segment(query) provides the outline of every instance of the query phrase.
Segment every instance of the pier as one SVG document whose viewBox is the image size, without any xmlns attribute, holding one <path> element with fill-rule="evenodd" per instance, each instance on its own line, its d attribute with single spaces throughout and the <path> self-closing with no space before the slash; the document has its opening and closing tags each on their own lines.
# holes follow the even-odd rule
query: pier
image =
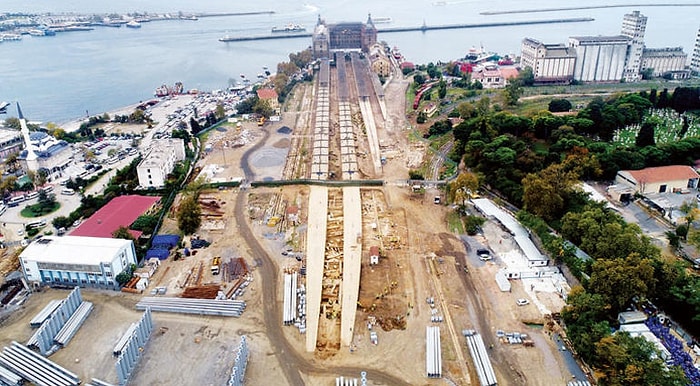
<svg viewBox="0 0 700 386">
<path fill-rule="evenodd" d="M 539 20 L 504 22 L 480 23 L 465 24 L 429 25 L 424 25 L 417 27 L 397 27 L 377 29 L 377 34 L 388 33 L 393 33 L 421 31 L 456 29 L 483 28 L 502 27 L 525 25 L 545 24 L 566 23 L 587 22 L 594 21 L 594 18 L 586 17 L 580 17 L 578 18 L 564 18 Z M 247 41 L 281 39 L 306 38 L 312 37 L 312 33 L 290 33 L 288 34 L 262 35 L 252 36 L 225 36 L 219 39 L 219 41 L 226 42 L 234 42 Z"/>
<path fill-rule="evenodd" d="M 700 3 L 654 3 L 650 4 L 616 4 L 592 6 L 557 7 L 555 8 L 527 9 L 498 11 L 484 11 L 479 13 L 482 15 L 492 15 L 515 14 L 536 13 L 540 13 L 562 11 L 588 10 L 597 9 L 617 8 L 638 7 L 695 7 L 700 6 Z"/>
</svg>

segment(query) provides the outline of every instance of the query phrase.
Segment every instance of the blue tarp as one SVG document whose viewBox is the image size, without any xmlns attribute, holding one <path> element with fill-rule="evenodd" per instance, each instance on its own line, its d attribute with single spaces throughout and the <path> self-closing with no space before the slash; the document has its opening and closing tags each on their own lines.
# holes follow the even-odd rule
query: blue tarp
<svg viewBox="0 0 700 386">
<path fill-rule="evenodd" d="M 159 259 L 160 260 L 164 260 L 168 258 L 169 254 L 169 250 L 165 249 L 149 249 L 146 253 L 146 258 L 149 259 L 155 257 Z"/>
<path fill-rule="evenodd" d="M 180 239 L 180 235 L 167 234 L 162 235 L 158 235 L 154 236 L 151 244 L 153 248 L 162 249 L 169 249 L 175 247 L 179 243 Z"/>
</svg>

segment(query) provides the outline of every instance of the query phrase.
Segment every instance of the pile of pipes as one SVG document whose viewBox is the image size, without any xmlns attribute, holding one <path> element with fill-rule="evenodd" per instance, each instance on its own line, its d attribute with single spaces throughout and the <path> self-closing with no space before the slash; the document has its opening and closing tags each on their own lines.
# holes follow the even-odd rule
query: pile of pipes
<svg viewBox="0 0 700 386">
<path fill-rule="evenodd" d="M 335 385 L 338 386 L 358 386 L 358 379 L 356 378 L 352 378 L 340 376 L 341 377 L 336 377 L 336 380 Z M 359 385 L 363 386 L 367 386 L 367 373 L 364 371 L 362 371 L 360 380 Z"/>
<path fill-rule="evenodd" d="M 241 341 L 236 351 L 236 356 L 234 364 L 232 370 L 231 376 L 227 385 L 230 386 L 242 386 L 244 383 L 244 377 L 248 359 L 249 353 L 246 336 L 242 336 Z"/>
<path fill-rule="evenodd" d="M 164 297 L 144 297 L 136 306 L 136 310 L 145 310 L 149 308 L 153 311 L 158 312 L 168 312 L 204 315 L 227 316 L 240 317 L 246 307 L 245 301 L 229 300 L 203 299 L 191 299 Z"/>
<path fill-rule="evenodd" d="M 146 344 L 153 330 L 153 322 L 150 309 L 146 309 L 143 315 L 134 328 L 127 330 L 128 337 L 123 347 L 119 348 L 119 355 L 115 365 L 119 384 L 121 386 L 126 385 L 144 352 Z M 123 336 L 120 341 L 125 340 Z"/>
<path fill-rule="evenodd" d="M 67 344 L 75 334 L 92 310 L 93 306 L 92 303 L 83 301 L 79 287 L 76 287 L 64 300 L 60 300 L 58 305 L 52 301 L 30 321 L 30 326 L 35 326 L 40 322 L 38 329 L 27 342 L 27 346 L 38 349 L 42 355 L 48 356 Z"/>
<path fill-rule="evenodd" d="M 428 378 L 442 378 L 442 373 L 441 345 L 440 340 L 440 328 L 436 326 L 428 326 L 426 329 L 426 369 Z"/>
<path fill-rule="evenodd" d="M 488 355 L 482 338 L 479 333 L 473 330 L 463 330 L 462 332 L 466 339 L 468 347 L 476 369 L 479 380 L 481 386 L 493 386 L 497 385 L 496 377 Z"/>
<path fill-rule="evenodd" d="M 100 380 L 96 378 L 92 378 L 90 383 L 86 384 L 86 386 L 113 386 L 113 385 L 106 382 Z"/>
<path fill-rule="evenodd" d="M 284 296 L 283 319 L 283 323 L 285 326 L 293 324 L 296 320 L 297 312 L 297 272 L 284 273 Z"/>
<path fill-rule="evenodd" d="M 5 367 L 0 364 L 0 385 L 17 386 L 23 385 L 23 378 L 18 375 L 14 373 Z"/>
<path fill-rule="evenodd" d="M 73 373 L 31 350 L 17 342 L 13 341 L 10 347 L 5 347 L 0 355 L 0 364 L 15 374 L 29 382 L 38 386 L 79 386 L 81 382 L 77 375 Z"/>
</svg>

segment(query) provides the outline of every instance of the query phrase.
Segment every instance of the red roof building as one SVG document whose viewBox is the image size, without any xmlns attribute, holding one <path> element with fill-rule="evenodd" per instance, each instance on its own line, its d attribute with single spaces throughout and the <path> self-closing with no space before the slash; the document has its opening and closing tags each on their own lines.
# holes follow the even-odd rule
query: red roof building
<svg viewBox="0 0 700 386">
<path fill-rule="evenodd" d="M 150 210 L 160 199 L 161 197 L 133 195 L 117 196 L 73 230 L 69 235 L 78 236 L 112 238 L 112 233 L 122 226 L 129 227 L 137 218 Z M 130 229 L 130 233 L 136 238 L 140 237 L 143 232 Z"/>
<path fill-rule="evenodd" d="M 622 170 L 617 173 L 616 180 L 616 184 L 633 188 L 637 192 L 642 194 L 676 192 L 697 188 L 700 180 L 700 176 L 692 167 L 685 165 L 669 165 L 671 166 L 652 167 L 639 170 Z"/>
<path fill-rule="evenodd" d="M 260 100 L 267 101 L 270 106 L 273 110 L 277 111 L 279 106 L 278 95 L 274 89 L 270 88 L 259 88 L 257 91 L 257 95 Z"/>
</svg>

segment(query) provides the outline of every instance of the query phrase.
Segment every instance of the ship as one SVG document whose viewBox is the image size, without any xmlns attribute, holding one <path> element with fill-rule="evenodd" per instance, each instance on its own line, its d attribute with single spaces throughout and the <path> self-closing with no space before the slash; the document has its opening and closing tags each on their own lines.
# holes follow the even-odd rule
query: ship
<svg viewBox="0 0 700 386">
<path fill-rule="evenodd" d="M 131 28 L 141 28 L 141 24 L 138 22 L 134 20 L 130 21 L 131 22 L 126 23 L 126 27 Z"/>
<path fill-rule="evenodd" d="M 184 88 L 182 82 L 176 82 L 172 88 L 164 84 L 159 87 L 155 89 L 154 95 L 157 97 L 165 97 L 171 95 L 183 94 Z"/>
<path fill-rule="evenodd" d="M 392 22 L 393 21 L 391 17 L 385 17 L 380 16 L 376 17 L 373 17 L 371 18 L 373 23 L 376 24 L 387 24 Z"/>
<path fill-rule="evenodd" d="M 306 31 L 306 29 L 303 25 L 297 24 L 292 24 L 290 23 L 285 26 L 281 27 L 273 27 L 271 31 L 273 33 L 291 33 L 302 32 Z"/>
</svg>

